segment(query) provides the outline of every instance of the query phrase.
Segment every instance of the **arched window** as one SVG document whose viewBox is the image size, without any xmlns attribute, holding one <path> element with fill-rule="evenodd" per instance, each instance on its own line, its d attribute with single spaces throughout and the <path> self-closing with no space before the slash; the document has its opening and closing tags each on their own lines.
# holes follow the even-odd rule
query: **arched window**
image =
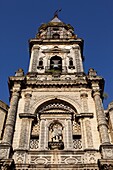
<svg viewBox="0 0 113 170">
<path fill-rule="evenodd" d="M 60 37 L 61 36 L 57 33 L 54 33 L 52 37 L 54 39 L 59 39 Z"/>
<path fill-rule="evenodd" d="M 52 57 L 51 56 L 50 63 L 50 70 L 53 70 L 62 71 L 62 58 L 56 55 Z"/>
<path fill-rule="evenodd" d="M 41 58 L 40 57 L 38 67 L 36 68 L 40 69 L 43 69 L 43 59 Z"/>
<path fill-rule="evenodd" d="M 72 69 L 76 68 L 73 66 L 73 58 L 70 58 L 69 61 L 69 69 L 74 68 Z"/>
</svg>

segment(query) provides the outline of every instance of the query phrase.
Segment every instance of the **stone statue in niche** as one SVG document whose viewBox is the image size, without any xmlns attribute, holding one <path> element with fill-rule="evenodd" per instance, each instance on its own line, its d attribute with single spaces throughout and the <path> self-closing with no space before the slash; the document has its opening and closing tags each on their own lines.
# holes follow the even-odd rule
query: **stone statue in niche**
<svg viewBox="0 0 113 170">
<path fill-rule="evenodd" d="M 51 130 L 52 132 L 52 142 L 61 142 L 62 140 L 62 126 L 59 124 L 55 124 L 55 126 L 54 124 Z"/>
</svg>

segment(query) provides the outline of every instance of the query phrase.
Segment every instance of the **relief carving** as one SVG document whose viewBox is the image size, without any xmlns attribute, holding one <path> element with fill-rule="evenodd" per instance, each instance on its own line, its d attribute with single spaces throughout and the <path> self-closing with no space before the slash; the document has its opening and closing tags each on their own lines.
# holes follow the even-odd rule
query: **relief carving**
<svg viewBox="0 0 113 170">
<path fill-rule="evenodd" d="M 6 159 L 7 158 L 8 150 L 6 149 L 0 149 L 0 159 L 4 159 L 5 158 Z"/>
<path fill-rule="evenodd" d="M 21 163 L 25 163 L 25 153 L 20 152 L 22 153 L 17 153 L 16 156 L 16 163 L 23 164 Z"/>
<path fill-rule="evenodd" d="M 77 164 L 78 161 L 76 161 L 78 160 L 72 157 L 70 157 L 65 160 L 66 164 Z"/>
<path fill-rule="evenodd" d="M 47 159 L 46 158 L 42 158 L 35 156 L 31 156 L 31 160 L 30 163 L 37 164 L 47 164 Z"/>
</svg>

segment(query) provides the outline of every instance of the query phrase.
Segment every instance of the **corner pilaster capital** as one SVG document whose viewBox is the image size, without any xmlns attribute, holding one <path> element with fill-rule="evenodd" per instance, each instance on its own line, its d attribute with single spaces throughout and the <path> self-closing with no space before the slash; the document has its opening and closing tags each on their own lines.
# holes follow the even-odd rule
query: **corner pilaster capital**
<svg viewBox="0 0 113 170">
<path fill-rule="evenodd" d="M 93 97 L 98 96 L 100 96 L 100 90 L 98 89 L 94 89 L 92 93 L 93 95 Z"/>
</svg>

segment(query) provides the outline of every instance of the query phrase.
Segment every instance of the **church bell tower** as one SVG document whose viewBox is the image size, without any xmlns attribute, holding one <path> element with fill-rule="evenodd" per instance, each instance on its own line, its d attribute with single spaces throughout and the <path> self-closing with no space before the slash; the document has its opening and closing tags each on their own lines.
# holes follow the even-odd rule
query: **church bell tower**
<svg viewBox="0 0 113 170">
<path fill-rule="evenodd" d="M 112 131 L 113 127 L 113 104 L 111 103 L 107 111 L 105 113 L 102 103 L 103 99 L 104 81 L 102 77 L 98 76 L 96 71 L 92 68 L 89 69 L 88 74 L 85 73 L 83 64 L 84 60 L 83 53 L 83 40 L 74 33 L 74 29 L 70 24 L 66 24 L 60 20 L 57 13 L 56 13 L 51 21 L 45 24 L 42 24 L 39 28 L 35 38 L 29 40 L 29 47 L 30 59 L 28 73 L 25 75 L 22 69 L 17 70 L 14 76 L 9 77 L 10 103 L 10 107 L 8 111 L 3 137 L 1 141 L 0 148 L 2 159 L 1 168 L 5 162 L 11 169 L 20 170 L 52 170 L 56 169 L 61 170 L 67 169 L 68 170 L 99 170 L 111 167 L 113 167 L 113 135 Z"/>
</svg>

